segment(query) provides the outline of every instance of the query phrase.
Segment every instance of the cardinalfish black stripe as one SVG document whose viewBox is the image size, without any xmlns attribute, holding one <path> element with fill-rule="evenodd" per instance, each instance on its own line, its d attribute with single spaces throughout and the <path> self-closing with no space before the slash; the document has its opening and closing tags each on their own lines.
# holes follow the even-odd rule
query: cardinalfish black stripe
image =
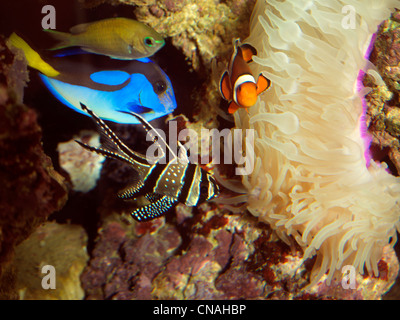
<svg viewBox="0 0 400 320">
<path fill-rule="evenodd" d="M 86 112 L 92 117 L 105 141 L 103 143 L 101 147 L 93 147 L 77 141 L 81 146 L 91 151 L 107 157 L 122 161 L 130 165 L 138 174 L 138 178 L 132 182 L 132 184 L 118 193 L 118 197 L 125 200 L 145 197 L 150 204 L 134 209 L 131 213 L 134 218 L 139 221 L 146 221 L 159 217 L 175 206 L 179 202 L 189 206 L 195 206 L 202 202 L 210 200 L 219 194 L 219 188 L 213 176 L 198 165 L 189 162 L 186 152 L 178 152 L 179 158 L 170 148 L 162 137 L 144 118 L 133 112 L 128 112 L 140 122 L 148 133 L 152 136 L 153 140 L 159 147 L 162 154 L 154 164 L 149 163 L 145 156 L 133 151 L 122 142 L 115 134 L 96 114 L 81 103 L 82 110 Z M 173 156 L 169 162 L 159 161 L 166 156 L 162 150 L 168 148 Z M 178 146 L 183 149 L 183 146 L 178 142 Z"/>
</svg>

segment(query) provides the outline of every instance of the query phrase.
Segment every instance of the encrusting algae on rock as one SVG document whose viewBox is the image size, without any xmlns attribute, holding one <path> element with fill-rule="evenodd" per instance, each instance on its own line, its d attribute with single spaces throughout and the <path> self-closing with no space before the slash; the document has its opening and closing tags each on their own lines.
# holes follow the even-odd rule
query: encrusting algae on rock
<svg viewBox="0 0 400 320">
<path fill-rule="evenodd" d="M 39 227 L 30 237 L 17 246 L 14 265 L 17 270 L 17 279 L 16 288 L 18 291 L 20 300 L 80 300 L 84 298 L 85 294 L 81 286 L 80 276 L 87 263 L 89 257 L 86 251 L 87 235 L 83 228 L 80 226 L 66 224 L 62 225 L 54 222 L 48 222 Z M 45 276 L 50 274 L 48 269 L 44 274 L 42 268 L 48 266 L 54 267 L 55 274 L 53 287 L 50 279 L 44 279 Z M 46 283 L 51 289 L 44 290 L 41 278 Z"/>
<path fill-rule="evenodd" d="M 16 273 L 10 263 L 13 259 L 15 246 L 26 238 L 54 212 L 61 209 L 67 200 L 66 186 L 61 175 L 54 170 L 51 160 L 44 152 L 41 142 L 42 132 L 37 122 L 37 115 L 34 110 L 27 107 L 21 103 L 26 79 L 26 63 L 23 57 L 18 54 L 14 55 L 6 46 L 4 39 L 0 36 L 0 125 L 0 180 L 2 184 L 0 190 L 0 245 L 1 249 L 0 260 L 0 298 L 6 299 L 17 298 L 15 290 L 15 277 L 9 275 Z"/>
<path fill-rule="evenodd" d="M 195 71 L 200 71 L 200 68 L 210 68 L 211 60 L 217 56 L 225 56 L 229 55 L 232 38 L 234 34 L 244 37 L 247 33 L 248 24 L 242 22 L 246 21 L 251 12 L 254 1 L 239 1 L 235 0 L 223 1 L 214 1 L 204 0 L 196 1 L 192 0 L 174 1 L 165 0 L 145 6 L 138 7 L 135 12 L 140 21 L 147 23 L 166 36 L 172 37 L 172 43 L 175 47 L 180 49 L 191 62 L 191 65 Z"/>
<path fill-rule="evenodd" d="M 381 84 L 375 84 L 366 77 L 364 80 L 364 85 L 372 87 L 372 91 L 366 97 L 369 104 L 367 112 L 367 124 L 369 124 L 369 130 L 372 134 L 372 148 L 379 154 L 379 158 L 383 159 L 388 156 L 393 163 L 395 168 L 390 169 L 400 175 L 400 102 L 398 98 L 398 93 L 400 89 L 400 12 L 395 12 L 391 18 L 382 23 L 379 29 L 375 43 L 374 48 L 371 53 L 371 60 L 374 64 L 385 82 Z"/>
</svg>

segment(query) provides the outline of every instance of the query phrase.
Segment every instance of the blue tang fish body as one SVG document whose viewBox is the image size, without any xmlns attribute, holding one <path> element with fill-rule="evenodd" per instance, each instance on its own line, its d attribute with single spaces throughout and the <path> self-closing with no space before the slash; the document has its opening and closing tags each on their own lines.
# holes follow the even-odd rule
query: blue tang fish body
<svg viewBox="0 0 400 320">
<path fill-rule="evenodd" d="M 54 96 L 67 106 L 83 114 L 88 115 L 80 109 L 80 103 L 91 105 L 97 114 L 103 119 L 121 123 L 137 123 L 136 119 L 130 116 L 125 112 L 133 112 L 141 114 L 148 122 L 173 112 L 176 107 L 176 102 L 171 82 L 169 78 L 156 63 L 147 58 L 129 61 L 118 61 L 89 54 L 85 55 L 68 57 L 59 57 L 50 64 L 61 73 L 55 77 L 50 77 L 40 73 L 41 79 Z M 98 61 L 105 61 L 102 67 L 98 66 Z"/>
</svg>

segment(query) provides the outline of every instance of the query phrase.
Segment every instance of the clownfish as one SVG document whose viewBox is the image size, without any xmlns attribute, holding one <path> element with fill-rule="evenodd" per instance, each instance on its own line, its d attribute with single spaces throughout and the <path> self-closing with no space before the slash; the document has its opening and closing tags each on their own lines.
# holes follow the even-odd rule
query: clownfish
<svg viewBox="0 0 400 320">
<path fill-rule="evenodd" d="M 137 119 L 126 113 L 132 112 L 140 114 L 148 121 L 164 116 L 172 112 L 177 107 L 172 85 L 168 77 L 159 66 L 148 58 L 143 58 L 131 61 L 125 60 L 114 60 L 104 56 L 87 54 L 53 58 L 47 64 L 24 40 L 14 33 L 9 37 L 9 43 L 14 46 L 23 50 L 29 66 L 38 70 L 42 81 L 54 96 L 67 106 L 83 114 L 88 115 L 82 111 L 80 103 L 94 106 L 95 113 L 103 119 L 121 123 L 140 123 Z"/>
<path fill-rule="evenodd" d="M 228 111 L 231 115 L 240 108 L 244 108 L 248 111 L 247 109 L 255 104 L 258 96 L 269 88 L 271 84 L 270 80 L 262 74 L 259 75 L 257 82 L 255 80 L 248 65 L 248 63 L 252 61 L 252 56 L 258 54 L 255 48 L 249 44 L 241 44 L 239 39 L 234 40 L 234 41 L 234 52 L 229 63 L 228 68 L 223 74 L 220 81 L 220 91 L 222 96 L 225 100 L 230 101 Z"/>
<path fill-rule="evenodd" d="M 131 19 L 119 17 L 120 18 L 110 18 L 88 23 L 76 25 L 70 29 L 70 33 L 56 31 L 49 29 L 44 29 L 54 38 L 60 42 L 50 50 L 56 50 L 76 46 L 87 52 L 104 55 L 108 56 L 115 59 L 137 59 L 151 56 L 164 46 L 165 42 L 162 36 L 148 26 L 140 22 Z"/>
</svg>

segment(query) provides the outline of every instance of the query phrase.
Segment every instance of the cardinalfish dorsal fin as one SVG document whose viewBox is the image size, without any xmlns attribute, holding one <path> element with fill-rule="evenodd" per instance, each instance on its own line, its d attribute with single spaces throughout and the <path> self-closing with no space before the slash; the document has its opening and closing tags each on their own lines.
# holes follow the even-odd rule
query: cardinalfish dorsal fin
<svg viewBox="0 0 400 320">
<path fill-rule="evenodd" d="M 100 147 L 94 147 L 86 144 L 78 140 L 75 140 L 80 146 L 92 152 L 96 153 L 105 157 L 107 157 L 125 162 L 129 164 L 132 164 L 132 162 L 129 158 L 122 154 L 114 152 L 110 150 Z"/>
<path fill-rule="evenodd" d="M 30 47 L 26 41 L 25 41 L 15 33 L 12 33 L 8 40 L 9 44 L 17 48 L 22 50 L 24 53 L 29 66 L 39 71 L 45 75 L 49 77 L 57 77 L 60 73 L 42 59 L 38 53 Z"/>
<path fill-rule="evenodd" d="M 107 149 L 97 148 L 103 151 L 103 155 L 110 157 L 116 158 L 120 158 L 131 163 L 136 161 L 141 164 L 147 164 L 147 160 L 142 156 L 133 151 L 121 141 L 109 127 L 91 110 L 84 105 L 85 104 L 80 103 L 82 110 L 88 113 L 94 120 L 99 129 L 100 132 L 106 141 L 106 145 Z M 113 156 L 105 153 L 110 153 L 115 155 L 117 152 L 117 156 Z"/>
<path fill-rule="evenodd" d="M 176 154 L 170 147 L 164 139 L 144 118 L 138 114 L 133 112 L 131 112 L 119 111 L 125 113 L 130 114 L 137 118 L 144 128 L 147 133 L 149 134 L 153 141 L 153 142 L 157 144 L 162 153 L 163 153 L 163 146 L 169 150 L 175 159 L 178 158 Z"/>
</svg>

